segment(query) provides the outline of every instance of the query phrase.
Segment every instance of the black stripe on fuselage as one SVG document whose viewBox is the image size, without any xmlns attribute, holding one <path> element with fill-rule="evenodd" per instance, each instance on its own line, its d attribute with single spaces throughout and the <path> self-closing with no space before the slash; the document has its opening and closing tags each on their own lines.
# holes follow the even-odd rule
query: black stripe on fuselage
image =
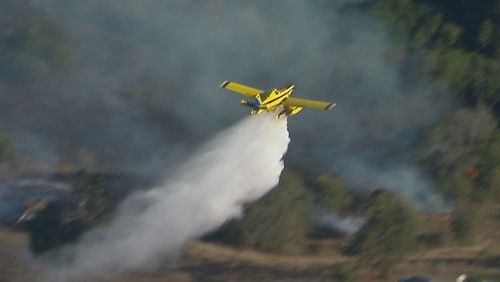
<svg viewBox="0 0 500 282">
<path fill-rule="evenodd" d="M 227 85 L 231 83 L 231 81 L 226 81 L 222 86 L 222 88 L 226 88 Z"/>
<path fill-rule="evenodd" d="M 285 92 L 281 95 L 269 101 L 265 101 L 265 104 L 268 104 L 273 102 L 281 98 L 286 95 L 290 92 L 292 91 L 288 91 L 286 92 Z"/>
</svg>

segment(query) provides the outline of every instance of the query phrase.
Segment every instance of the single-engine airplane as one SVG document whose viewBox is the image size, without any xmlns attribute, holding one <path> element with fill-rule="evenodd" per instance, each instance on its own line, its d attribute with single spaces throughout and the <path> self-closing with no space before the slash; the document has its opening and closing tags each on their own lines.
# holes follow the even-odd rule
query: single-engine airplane
<svg viewBox="0 0 500 282">
<path fill-rule="evenodd" d="M 264 111 L 271 112 L 275 112 L 280 111 L 277 117 L 280 118 L 284 116 L 294 116 L 301 112 L 305 108 L 320 110 L 329 110 L 336 106 L 337 104 L 325 102 L 305 99 L 291 98 L 292 93 L 295 87 L 293 84 L 279 89 L 273 89 L 269 91 L 265 91 L 230 81 L 225 81 L 220 84 L 220 87 L 240 94 L 253 99 L 254 100 L 248 99 L 241 100 L 240 104 L 252 108 L 251 114 L 255 115 L 263 113 Z"/>
</svg>

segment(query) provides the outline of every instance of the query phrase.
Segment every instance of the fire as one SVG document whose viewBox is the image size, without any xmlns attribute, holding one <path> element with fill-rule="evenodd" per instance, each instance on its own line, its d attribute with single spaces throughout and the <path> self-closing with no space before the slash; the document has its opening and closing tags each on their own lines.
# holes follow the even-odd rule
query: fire
<svg viewBox="0 0 500 282">
<path fill-rule="evenodd" d="M 473 180 L 477 179 L 480 175 L 480 172 L 476 169 L 473 167 L 471 168 L 469 168 L 466 173 L 469 178 Z"/>
</svg>

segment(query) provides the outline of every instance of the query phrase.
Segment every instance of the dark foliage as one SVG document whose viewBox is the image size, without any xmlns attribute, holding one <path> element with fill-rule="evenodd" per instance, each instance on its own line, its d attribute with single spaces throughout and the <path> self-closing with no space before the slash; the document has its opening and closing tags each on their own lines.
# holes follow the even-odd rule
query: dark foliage
<svg viewBox="0 0 500 282">
<path fill-rule="evenodd" d="M 40 255 L 51 249 L 76 240 L 83 231 L 83 226 L 79 221 L 63 222 L 62 204 L 57 202 L 52 202 L 47 205 L 48 206 L 25 225 L 27 231 L 30 236 L 30 248 L 34 255 Z"/>
</svg>

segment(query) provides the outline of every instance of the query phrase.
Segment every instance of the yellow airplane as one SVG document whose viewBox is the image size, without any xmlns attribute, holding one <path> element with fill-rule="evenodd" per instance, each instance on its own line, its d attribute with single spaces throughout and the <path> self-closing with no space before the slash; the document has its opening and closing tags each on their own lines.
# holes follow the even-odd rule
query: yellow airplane
<svg viewBox="0 0 500 282">
<path fill-rule="evenodd" d="M 249 99 L 241 100 L 240 105 L 247 106 L 252 108 L 251 114 L 254 115 L 260 114 L 265 111 L 270 112 L 274 112 L 281 110 L 277 117 L 280 118 L 284 116 L 294 116 L 301 112 L 305 108 L 320 110 L 329 110 L 336 106 L 336 104 L 319 101 L 309 100 L 305 99 L 291 98 L 291 95 L 295 87 L 293 84 L 279 89 L 273 89 L 267 92 L 237 83 L 229 81 L 225 81 L 220 84 L 220 87 L 243 95 L 254 99 L 254 102 Z"/>
</svg>

